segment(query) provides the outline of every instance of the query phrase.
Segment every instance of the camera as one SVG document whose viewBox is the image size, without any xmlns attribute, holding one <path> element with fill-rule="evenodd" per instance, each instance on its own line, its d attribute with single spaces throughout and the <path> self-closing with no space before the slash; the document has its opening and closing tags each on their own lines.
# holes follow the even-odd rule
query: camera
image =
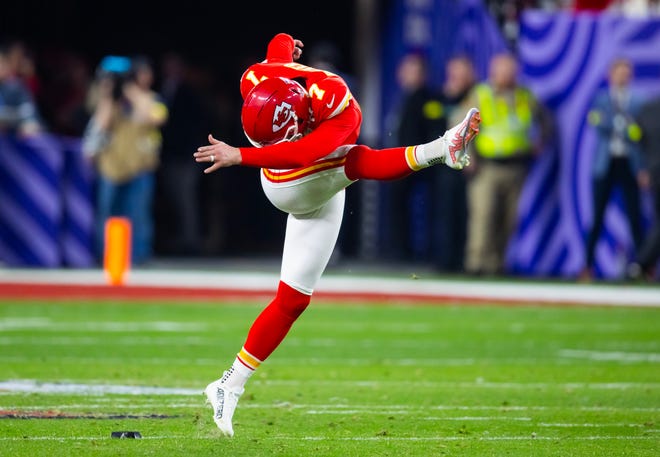
<svg viewBox="0 0 660 457">
<path fill-rule="evenodd" d="M 132 80 L 134 75 L 133 66 L 133 62 L 129 57 L 113 55 L 109 55 L 102 59 L 97 70 L 97 74 L 96 76 L 98 80 L 109 79 L 112 83 L 112 96 L 114 100 L 118 100 L 122 98 L 124 84 Z"/>
</svg>

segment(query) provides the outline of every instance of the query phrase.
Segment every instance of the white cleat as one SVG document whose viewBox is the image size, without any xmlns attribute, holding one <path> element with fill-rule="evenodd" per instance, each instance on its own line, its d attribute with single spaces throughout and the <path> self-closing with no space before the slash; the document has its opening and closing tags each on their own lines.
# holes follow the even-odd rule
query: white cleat
<svg viewBox="0 0 660 457">
<path fill-rule="evenodd" d="M 245 389 L 236 390 L 229 387 L 217 380 L 209 384 L 204 391 L 209 402 L 213 409 L 213 415 L 214 421 L 220 430 L 223 436 L 233 437 L 234 433 L 233 429 L 232 420 L 238 401 Z"/>
<path fill-rule="evenodd" d="M 442 138 L 444 139 L 447 147 L 447 152 L 443 158 L 446 165 L 453 169 L 460 170 L 469 165 L 470 159 L 468 149 L 469 144 L 479 132 L 479 126 L 481 121 L 479 109 L 471 108 L 461 123 L 446 131 Z"/>
</svg>

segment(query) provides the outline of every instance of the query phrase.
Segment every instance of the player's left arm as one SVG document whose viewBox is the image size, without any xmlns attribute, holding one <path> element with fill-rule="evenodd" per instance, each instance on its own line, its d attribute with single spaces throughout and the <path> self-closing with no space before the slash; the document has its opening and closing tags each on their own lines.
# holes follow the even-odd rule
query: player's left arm
<svg viewBox="0 0 660 457">
<path fill-rule="evenodd" d="M 263 63 L 278 63 L 284 65 L 292 63 L 300 59 L 303 51 L 304 45 L 302 41 L 294 38 L 287 34 L 281 33 L 273 38 L 269 44 L 266 59 Z M 268 77 L 266 74 L 259 70 L 260 64 L 257 63 L 249 67 L 242 75 L 240 81 L 240 90 L 243 100 L 252 88 Z"/>
<path fill-rule="evenodd" d="M 304 45 L 301 40 L 295 39 L 290 35 L 285 33 L 279 33 L 272 38 L 268 45 L 267 50 L 266 61 L 271 63 L 276 62 L 290 62 L 298 60 L 301 56 Z"/>
<path fill-rule="evenodd" d="M 351 92 L 343 80 L 338 76 L 334 75 L 330 75 L 323 79 L 310 85 L 307 90 L 311 99 L 311 107 L 313 114 L 313 118 L 317 120 L 324 120 L 331 119 L 340 114 L 347 108 L 352 98 Z"/>
</svg>

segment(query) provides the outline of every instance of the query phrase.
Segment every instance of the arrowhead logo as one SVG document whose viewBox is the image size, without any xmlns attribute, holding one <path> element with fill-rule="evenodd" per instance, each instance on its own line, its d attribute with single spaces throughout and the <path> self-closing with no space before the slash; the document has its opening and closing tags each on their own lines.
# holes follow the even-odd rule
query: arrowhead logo
<svg viewBox="0 0 660 457">
<path fill-rule="evenodd" d="M 277 107 L 276 105 L 273 116 L 272 129 L 273 133 L 278 132 L 288 124 L 291 119 L 295 119 L 296 117 L 295 113 L 291 110 L 292 106 L 288 103 L 282 101 Z"/>
</svg>

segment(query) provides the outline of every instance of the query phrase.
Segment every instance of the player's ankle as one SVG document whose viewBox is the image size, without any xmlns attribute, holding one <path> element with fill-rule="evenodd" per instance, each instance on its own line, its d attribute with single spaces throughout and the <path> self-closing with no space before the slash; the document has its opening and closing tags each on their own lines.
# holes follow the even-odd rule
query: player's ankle
<svg viewBox="0 0 660 457">
<path fill-rule="evenodd" d="M 438 164 L 441 164 L 445 162 L 447 154 L 447 147 L 445 137 L 440 137 L 430 142 L 417 146 L 417 155 L 419 166 L 420 168 L 424 168 Z"/>
<path fill-rule="evenodd" d="M 231 368 L 224 372 L 220 382 L 231 388 L 242 389 L 254 372 L 255 371 L 245 366 L 239 361 L 235 360 Z"/>
</svg>

